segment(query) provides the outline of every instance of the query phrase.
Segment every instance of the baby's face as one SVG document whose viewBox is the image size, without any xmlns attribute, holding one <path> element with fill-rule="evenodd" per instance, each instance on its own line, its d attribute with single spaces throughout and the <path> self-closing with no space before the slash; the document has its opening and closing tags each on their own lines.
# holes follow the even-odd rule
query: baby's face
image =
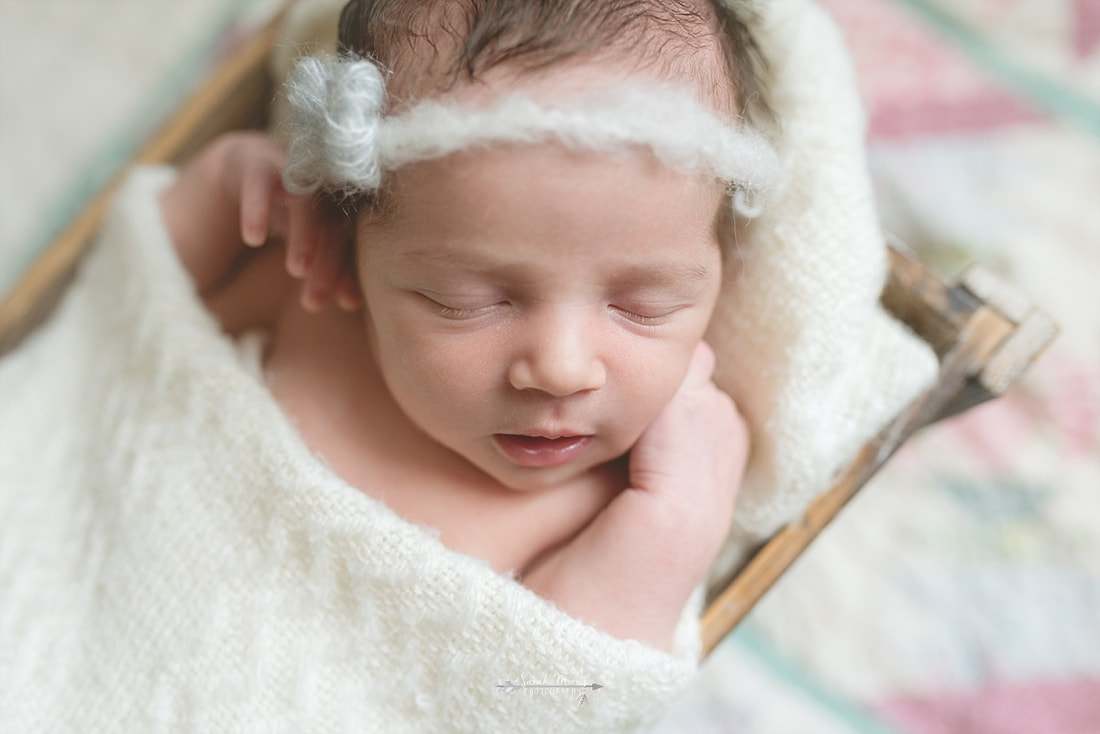
<svg viewBox="0 0 1100 734">
<path fill-rule="evenodd" d="M 358 230 L 359 274 L 365 298 L 366 324 L 380 372 L 398 405 L 426 434 L 511 489 L 532 490 L 556 486 L 625 453 L 676 392 L 712 312 L 719 289 L 722 267 L 715 222 L 721 195 L 718 185 L 708 177 L 666 169 L 647 153 L 593 154 L 571 152 L 551 144 L 473 151 L 410 166 L 394 174 L 393 208 L 382 221 L 362 220 Z"/>
</svg>

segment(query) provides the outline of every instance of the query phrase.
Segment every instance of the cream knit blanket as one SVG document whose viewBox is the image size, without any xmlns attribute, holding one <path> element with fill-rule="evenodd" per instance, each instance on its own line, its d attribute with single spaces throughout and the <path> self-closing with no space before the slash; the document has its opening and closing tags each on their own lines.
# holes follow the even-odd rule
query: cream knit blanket
<svg viewBox="0 0 1100 734">
<path fill-rule="evenodd" d="M 448 732 L 623 731 L 658 717 L 695 672 L 698 604 L 686 611 L 675 655 L 611 637 L 576 620 L 479 560 L 447 550 L 430 531 L 399 519 L 388 508 L 340 480 L 307 450 L 267 389 L 250 374 L 195 295 L 163 228 L 154 195 L 172 173 L 156 169 L 137 174 L 122 193 L 95 249 L 53 320 L 0 364 L 0 727 L 12 732 Z M 575 688 L 500 688 L 506 682 L 533 686 L 571 685 Z"/>
<path fill-rule="evenodd" d="M 707 335 L 720 359 L 716 382 L 734 397 L 752 427 L 753 452 L 735 512 L 735 539 L 763 538 L 800 513 L 862 445 L 934 381 L 939 368 L 932 350 L 886 313 L 879 303 L 887 269 L 885 237 L 879 228 L 865 155 L 865 118 L 851 64 L 838 29 L 818 6 L 808 0 L 763 0 L 753 33 L 769 63 L 767 86 L 780 125 L 774 132 L 783 170 L 767 210 L 742 233 L 737 279 L 727 283 Z"/>
</svg>

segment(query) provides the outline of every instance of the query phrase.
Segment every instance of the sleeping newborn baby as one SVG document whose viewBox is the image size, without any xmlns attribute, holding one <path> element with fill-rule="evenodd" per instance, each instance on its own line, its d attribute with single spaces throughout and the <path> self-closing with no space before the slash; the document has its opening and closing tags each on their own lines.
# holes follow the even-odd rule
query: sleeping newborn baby
<svg viewBox="0 0 1100 734">
<path fill-rule="evenodd" d="M 406 520 L 435 529 L 445 546 L 485 560 L 568 613 L 615 636 L 669 650 L 677 620 L 727 534 L 748 448 L 747 431 L 731 399 L 710 381 L 715 358 L 702 339 L 718 295 L 738 213 L 749 214 L 771 175 L 771 151 L 738 114 L 756 92 L 754 48 L 734 5 L 709 0 L 578 2 L 352 0 L 340 16 L 340 58 L 303 60 L 289 83 L 292 111 L 290 150 L 256 133 L 219 137 L 186 166 L 160 199 L 166 228 L 206 305 L 231 335 L 262 329 L 268 336 L 262 358 L 266 383 L 303 438 L 347 483 L 382 501 Z"/>
</svg>

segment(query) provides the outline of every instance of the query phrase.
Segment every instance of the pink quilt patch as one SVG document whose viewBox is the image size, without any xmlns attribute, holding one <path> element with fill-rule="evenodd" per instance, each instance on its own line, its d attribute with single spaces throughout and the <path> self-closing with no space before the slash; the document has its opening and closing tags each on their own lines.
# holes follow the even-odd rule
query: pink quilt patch
<svg viewBox="0 0 1100 734">
<path fill-rule="evenodd" d="M 859 73 L 859 86 L 870 112 L 870 134 L 872 138 L 898 138 L 980 130 L 1039 119 L 1042 113 L 1018 99 L 970 61 L 964 53 L 892 4 L 881 0 L 820 0 L 843 30 Z"/>
<path fill-rule="evenodd" d="M 951 693 L 927 696 L 901 697 L 884 702 L 875 707 L 884 718 L 910 734 L 1095 734 L 1100 733 L 1100 678 L 1083 678 L 1065 681 L 992 686 L 969 693 Z"/>
<path fill-rule="evenodd" d="M 1075 0 L 1075 44 L 1078 58 L 1088 58 L 1100 41 L 1100 3 L 1095 0 Z"/>
</svg>

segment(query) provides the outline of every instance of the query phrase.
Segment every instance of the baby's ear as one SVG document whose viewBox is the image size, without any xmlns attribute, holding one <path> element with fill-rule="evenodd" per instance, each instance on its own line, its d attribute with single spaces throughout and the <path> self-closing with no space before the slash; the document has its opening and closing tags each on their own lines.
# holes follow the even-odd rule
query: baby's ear
<svg viewBox="0 0 1100 734">
<path fill-rule="evenodd" d="M 288 228 L 286 252 L 286 268 L 289 274 L 304 281 L 301 297 L 302 306 L 309 312 L 319 312 L 333 296 L 337 296 L 339 306 L 353 310 L 357 305 L 358 290 L 351 244 L 354 233 L 354 220 L 325 196 L 300 197 L 291 195 L 288 199 Z"/>
</svg>

